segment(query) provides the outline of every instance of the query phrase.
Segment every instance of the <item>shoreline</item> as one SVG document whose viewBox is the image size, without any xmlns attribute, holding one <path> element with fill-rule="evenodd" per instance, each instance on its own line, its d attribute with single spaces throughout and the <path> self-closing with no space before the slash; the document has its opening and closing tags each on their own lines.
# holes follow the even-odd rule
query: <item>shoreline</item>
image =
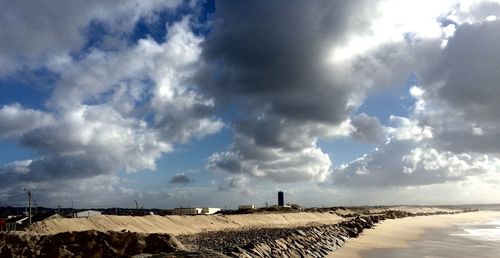
<svg viewBox="0 0 500 258">
<path fill-rule="evenodd" d="M 472 212 L 456 214 L 449 214 L 425 216 L 413 217 L 409 217 L 391 220 L 386 220 L 371 229 L 367 229 L 357 238 L 352 238 L 347 241 L 343 247 L 325 257 L 350 257 L 357 258 L 364 257 L 363 253 L 367 252 L 374 249 L 386 249 L 409 248 L 412 241 L 416 241 L 420 239 L 427 230 L 436 229 L 452 228 L 455 224 L 464 223 L 487 221 L 495 218 L 500 217 L 500 211 L 480 211 L 476 212 Z"/>
</svg>

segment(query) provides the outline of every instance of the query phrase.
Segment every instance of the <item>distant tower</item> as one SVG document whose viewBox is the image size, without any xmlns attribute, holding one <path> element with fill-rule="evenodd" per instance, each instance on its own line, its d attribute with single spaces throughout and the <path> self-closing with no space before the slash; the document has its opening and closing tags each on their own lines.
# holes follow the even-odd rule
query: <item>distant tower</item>
<svg viewBox="0 0 500 258">
<path fill-rule="evenodd" d="M 278 206 L 284 206 L 284 193 L 283 191 L 279 191 L 278 194 Z"/>
</svg>

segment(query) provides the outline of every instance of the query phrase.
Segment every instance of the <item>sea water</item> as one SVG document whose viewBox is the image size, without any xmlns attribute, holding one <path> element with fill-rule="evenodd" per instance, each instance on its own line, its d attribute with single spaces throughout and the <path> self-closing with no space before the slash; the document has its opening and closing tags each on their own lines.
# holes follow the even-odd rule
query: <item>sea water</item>
<svg viewBox="0 0 500 258">
<path fill-rule="evenodd" d="M 455 225 L 462 231 L 457 233 L 454 233 L 451 235 L 463 237 L 476 240 L 485 241 L 496 242 L 500 242 L 500 219 L 496 219 L 491 221 L 485 222 L 474 222 Z"/>
<path fill-rule="evenodd" d="M 464 257 L 471 258 L 477 257 L 484 258 L 500 258 L 500 218 L 488 221 L 457 224 L 450 228 L 439 228 L 426 230 L 421 239 L 411 242 L 409 248 L 381 249 L 372 249 L 362 252 L 361 256 L 369 258 L 380 258 L 418 258 L 416 257 L 437 258 L 445 257 L 456 258 Z"/>
</svg>

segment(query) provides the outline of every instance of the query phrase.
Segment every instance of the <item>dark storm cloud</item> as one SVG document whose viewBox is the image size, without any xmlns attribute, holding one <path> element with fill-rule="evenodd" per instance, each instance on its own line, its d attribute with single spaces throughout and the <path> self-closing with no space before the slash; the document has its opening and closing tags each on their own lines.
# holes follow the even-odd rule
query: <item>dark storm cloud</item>
<svg viewBox="0 0 500 258">
<path fill-rule="evenodd" d="M 216 154 L 210 159 L 208 167 L 233 173 L 247 173 L 277 181 L 321 180 L 329 170 L 330 160 L 315 144 L 318 136 L 334 135 L 332 128 L 347 120 L 356 105 L 351 102 L 357 93 L 362 94 L 363 85 L 347 80 L 348 75 L 340 68 L 328 63 L 328 57 L 336 45 L 344 43 L 349 36 L 365 33 L 370 20 L 369 7 L 366 1 L 267 1 L 245 2 L 222 1 L 216 3 L 216 12 L 211 33 L 202 44 L 205 66 L 197 75 L 199 84 L 221 104 L 237 102 L 237 106 L 242 112 L 233 125 L 235 137 L 229 152 Z M 297 166 L 291 159 L 304 162 Z M 276 163 L 283 167 L 276 168 Z"/>
<path fill-rule="evenodd" d="M 439 89 L 437 93 L 440 98 L 448 102 L 452 107 L 465 113 L 467 120 L 488 123 L 494 122 L 496 125 L 500 119 L 500 75 L 499 71 L 500 63 L 500 35 L 498 32 L 500 29 L 500 21 L 496 21 L 477 24 L 464 24 L 458 27 L 454 36 L 450 39 L 446 48 L 443 52 L 443 56 L 438 68 L 433 73 L 431 78 L 439 78 L 436 82 L 444 84 Z"/>
<path fill-rule="evenodd" d="M 500 36 L 498 32 L 500 28 L 500 21 L 485 21 L 473 24 L 465 23 L 458 26 L 453 37 L 449 38 L 447 45 L 434 63 L 428 73 L 424 74 L 422 87 L 425 91 L 423 98 L 424 107 L 423 112 L 417 116 L 421 123 L 427 124 L 433 128 L 435 137 L 435 144 L 441 148 L 457 152 L 489 153 L 494 154 L 500 153 L 500 149 L 497 143 L 500 133 L 500 75 L 499 71 L 500 63 Z"/>
<path fill-rule="evenodd" d="M 500 130 L 497 128 L 490 130 L 486 129 L 482 129 L 482 134 L 478 135 L 474 134 L 472 129 L 468 128 L 463 128 L 468 130 L 463 130 L 447 131 L 441 132 L 436 140 L 441 145 L 446 147 L 446 148 L 456 152 L 470 152 L 485 153 L 500 154 L 500 147 L 497 143 L 500 139 Z"/>
<path fill-rule="evenodd" d="M 293 1 L 282 2 L 278 1 L 238 2 L 217 2 L 217 11 L 212 31 L 203 45 L 203 55 L 209 66 L 203 75 L 201 84 L 213 91 L 219 100 L 223 100 L 230 96 L 244 96 L 243 103 L 251 105 L 252 110 L 258 107 L 263 111 L 292 119 L 333 123 L 337 123 L 344 119 L 347 111 L 347 96 L 352 89 L 345 85 L 335 85 L 334 77 L 336 72 L 323 66 L 323 62 L 334 44 L 344 41 L 347 31 L 356 31 L 362 34 L 368 18 L 363 19 L 367 8 L 362 1 L 319 1 L 315 2 Z"/>
</svg>

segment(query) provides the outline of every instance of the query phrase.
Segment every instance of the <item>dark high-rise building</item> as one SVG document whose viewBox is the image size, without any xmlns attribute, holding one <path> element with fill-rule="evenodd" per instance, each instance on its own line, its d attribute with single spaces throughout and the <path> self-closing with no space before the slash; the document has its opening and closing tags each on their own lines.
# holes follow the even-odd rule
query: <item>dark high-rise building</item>
<svg viewBox="0 0 500 258">
<path fill-rule="evenodd" d="M 279 191 L 278 194 L 278 206 L 284 206 L 284 193 L 283 191 Z"/>
</svg>

